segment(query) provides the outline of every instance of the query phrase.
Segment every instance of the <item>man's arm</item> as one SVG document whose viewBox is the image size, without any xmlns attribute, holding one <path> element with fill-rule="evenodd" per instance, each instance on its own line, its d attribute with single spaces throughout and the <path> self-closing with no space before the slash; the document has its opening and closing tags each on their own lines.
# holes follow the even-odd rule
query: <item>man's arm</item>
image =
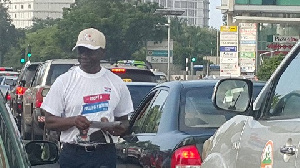
<svg viewBox="0 0 300 168">
<path fill-rule="evenodd" d="M 47 129 L 51 130 L 60 131 L 64 131 L 69 129 L 74 126 L 78 128 L 80 130 L 85 130 L 89 128 L 91 123 L 90 120 L 89 122 L 85 116 L 77 116 L 64 118 L 52 115 L 51 113 L 47 112 L 45 112 L 45 125 Z"/>
</svg>

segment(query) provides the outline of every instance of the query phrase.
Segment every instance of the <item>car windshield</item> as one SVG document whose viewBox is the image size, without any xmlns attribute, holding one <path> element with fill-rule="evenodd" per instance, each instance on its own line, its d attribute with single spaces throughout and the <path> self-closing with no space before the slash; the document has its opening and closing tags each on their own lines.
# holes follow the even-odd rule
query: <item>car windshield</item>
<svg viewBox="0 0 300 168">
<path fill-rule="evenodd" d="M 222 124 L 236 115 L 236 113 L 232 113 L 229 111 L 221 110 L 217 110 L 213 105 L 211 98 L 212 98 L 213 90 L 213 86 L 207 86 L 209 87 L 194 88 L 187 90 L 184 97 L 183 98 L 185 102 L 185 104 L 182 113 L 181 111 L 181 116 L 184 120 L 182 125 L 181 126 L 181 130 L 184 130 L 196 128 L 217 128 L 221 126 Z M 263 87 L 263 85 L 254 85 L 253 99 L 254 98 L 256 98 Z"/>
<path fill-rule="evenodd" d="M 148 85 L 127 85 L 128 88 L 131 95 L 132 100 L 134 108 L 135 109 L 136 109 L 142 100 L 147 94 L 154 86 Z"/>
<path fill-rule="evenodd" d="M 53 84 L 57 77 L 66 72 L 74 65 L 72 64 L 53 64 L 50 66 L 50 70 L 49 70 L 46 82 L 46 86 L 47 85 L 51 86 Z"/>
</svg>

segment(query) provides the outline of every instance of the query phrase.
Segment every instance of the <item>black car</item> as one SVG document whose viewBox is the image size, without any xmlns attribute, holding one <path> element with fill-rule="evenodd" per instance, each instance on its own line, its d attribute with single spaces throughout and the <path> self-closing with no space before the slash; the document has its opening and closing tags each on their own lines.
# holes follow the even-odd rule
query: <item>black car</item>
<svg viewBox="0 0 300 168">
<path fill-rule="evenodd" d="M 124 161 L 124 164 L 135 164 L 142 167 L 170 167 L 174 168 L 179 165 L 184 166 L 201 166 L 201 160 L 202 146 L 206 139 L 213 135 L 217 128 L 221 126 L 226 121 L 232 118 L 236 114 L 226 111 L 222 111 L 215 109 L 211 100 L 214 87 L 218 80 L 195 80 L 193 81 L 178 81 L 166 82 L 153 88 L 143 100 L 133 115 L 130 121 L 130 135 L 123 137 L 122 141 L 116 145 L 118 157 Z M 261 90 L 265 83 L 255 83 L 254 88 L 256 95 Z"/>
</svg>

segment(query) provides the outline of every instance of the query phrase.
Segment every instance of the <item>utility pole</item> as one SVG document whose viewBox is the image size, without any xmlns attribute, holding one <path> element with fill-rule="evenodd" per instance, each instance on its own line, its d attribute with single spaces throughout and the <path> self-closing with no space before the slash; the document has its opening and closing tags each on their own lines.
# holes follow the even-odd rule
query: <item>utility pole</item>
<svg viewBox="0 0 300 168">
<path fill-rule="evenodd" d="M 186 58 L 186 71 L 185 80 L 188 80 L 188 58 Z"/>
<path fill-rule="evenodd" d="M 219 32 L 217 29 L 217 42 L 216 46 L 217 44 L 216 48 L 217 46 L 216 50 L 217 54 L 216 52 L 216 64 L 219 65 L 218 56 L 219 58 Z"/>
<path fill-rule="evenodd" d="M 193 61 L 191 61 L 191 75 L 193 81 Z"/>
</svg>

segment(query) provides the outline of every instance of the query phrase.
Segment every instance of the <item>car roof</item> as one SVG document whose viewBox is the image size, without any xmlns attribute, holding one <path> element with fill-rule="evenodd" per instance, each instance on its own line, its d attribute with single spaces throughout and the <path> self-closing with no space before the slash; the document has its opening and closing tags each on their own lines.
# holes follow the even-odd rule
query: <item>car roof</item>
<svg viewBox="0 0 300 168">
<path fill-rule="evenodd" d="M 188 87 L 203 86 L 201 87 L 206 86 L 213 86 L 220 80 L 178 80 L 174 81 L 166 82 L 159 84 L 159 86 L 168 86 L 172 87 L 174 85 L 182 85 L 184 87 Z"/>
<path fill-rule="evenodd" d="M 166 75 L 164 72 L 156 71 L 151 71 L 156 75 Z"/>
<path fill-rule="evenodd" d="M 150 82 L 126 82 L 125 81 L 126 85 L 134 86 L 132 85 L 137 86 L 156 86 L 157 84 L 158 83 Z"/>
<path fill-rule="evenodd" d="M 197 86 L 201 87 L 208 86 L 214 86 L 219 80 L 215 79 L 217 80 L 186 80 L 165 82 L 161 84 L 158 85 L 161 86 L 163 85 L 167 86 L 178 85 L 182 85 L 184 87 L 193 87 Z M 253 85 L 256 86 L 263 86 L 267 83 L 266 82 L 262 82 L 262 81 L 257 82 L 253 81 Z"/>
<path fill-rule="evenodd" d="M 76 59 L 51 59 L 53 60 L 48 60 L 44 62 L 51 62 L 51 64 L 79 64 L 78 60 Z"/>
</svg>

